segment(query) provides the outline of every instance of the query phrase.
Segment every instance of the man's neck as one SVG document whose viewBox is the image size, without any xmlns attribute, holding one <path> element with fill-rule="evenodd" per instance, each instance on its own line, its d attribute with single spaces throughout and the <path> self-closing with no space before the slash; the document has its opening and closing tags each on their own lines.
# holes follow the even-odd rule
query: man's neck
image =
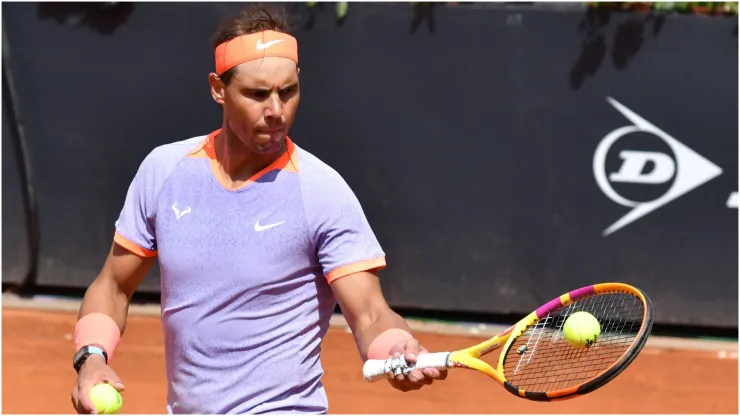
<svg viewBox="0 0 740 416">
<path fill-rule="evenodd" d="M 214 139 L 214 148 L 222 181 L 231 188 L 237 188 L 241 186 L 257 173 L 266 167 L 280 157 L 284 151 L 265 155 L 252 152 L 236 135 L 225 127 Z"/>
</svg>

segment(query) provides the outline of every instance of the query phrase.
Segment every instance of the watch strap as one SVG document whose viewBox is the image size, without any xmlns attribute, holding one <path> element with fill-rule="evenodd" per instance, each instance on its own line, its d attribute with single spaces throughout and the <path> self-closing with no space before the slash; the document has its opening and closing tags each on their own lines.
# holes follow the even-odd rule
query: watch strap
<svg viewBox="0 0 740 416">
<path fill-rule="evenodd" d="M 80 369 L 86 360 L 92 355 L 98 355 L 102 356 L 107 364 L 108 362 L 108 357 L 106 352 L 102 348 L 92 345 L 81 347 L 75 355 L 73 361 L 73 365 L 76 371 L 79 373 Z"/>
</svg>

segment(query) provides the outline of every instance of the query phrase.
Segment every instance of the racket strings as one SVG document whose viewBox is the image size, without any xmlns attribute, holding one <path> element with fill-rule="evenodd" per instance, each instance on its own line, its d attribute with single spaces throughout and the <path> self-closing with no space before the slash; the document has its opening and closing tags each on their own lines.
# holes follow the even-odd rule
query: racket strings
<svg viewBox="0 0 740 416">
<path fill-rule="evenodd" d="M 504 374 L 512 384 L 527 391 L 536 392 L 556 391 L 580 385 L 598 376 L 616 363 L 634 342 L 641 327 L 644 311 L 643 303 L 634 295 L 625 293 L 609 293 L 592 295 L 574 301 L 568 305 L 550 313 L 514 340 L 506 355 L 504 365 Z M 601 335 L 593 346 L 577 349 L 566 342 L 562 329 L 566 318 L 577 311 L 587 311 L 597 318 L 601 327 Z"/>
</svg>

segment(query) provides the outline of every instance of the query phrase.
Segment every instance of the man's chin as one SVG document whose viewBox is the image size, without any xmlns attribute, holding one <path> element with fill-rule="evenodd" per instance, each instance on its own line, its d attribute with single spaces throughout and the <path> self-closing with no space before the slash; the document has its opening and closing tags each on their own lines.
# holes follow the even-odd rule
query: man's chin
<svg viewBox="0 0 740 416">
<path fill-rule="evenodd" d="M 254 146 L 254 151 L 260 154 L 264 154 L 264 155 L 282 152 L 286 147 L 286 139 L 284 135 L 278 138 L 271 138 L 263 142 L 261 141 L 257 141 Z"/>
</svg>

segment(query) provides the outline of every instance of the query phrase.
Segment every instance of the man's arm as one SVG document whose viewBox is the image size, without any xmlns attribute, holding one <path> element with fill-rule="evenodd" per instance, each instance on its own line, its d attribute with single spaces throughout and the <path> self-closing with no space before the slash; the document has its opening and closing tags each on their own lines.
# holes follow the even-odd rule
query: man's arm
<svg viewBox="0 0 740 416">
<path fill-rule="evenodd" d="M 411 330 L 403 318 L 391 309 L 384 298 L 376 271 L 364 271 L 351 274 L 335 280 L 332 284 L 332 288 L 345 318 L 351 329 L 361 356 L 363 360 L 367 360 L 370 344 L 381 334 L 387 330 L 393 328 L 402 329 L 410 334 Z"/>
<path fill-rule="evenodd" d="M 155 261 L 157 254 L 155 223 L 157 194 L 178 159 L 165 148 L 160 146 L 149 153 L 139 167 L 128 189 L 122 209 L 116 222 L 112 245 L 100 273 L 87 289 L 78 313 L 78 320 L 74 327 L 74 340 L 75 354 L 73 359 L 74 367 L 78 374 L 77 381 L 72 391 L 72 402 L 78 413 L 92 413 L 95 409 L 88 396 L 92 387 L 105 381 L 120 391 L 124 389 L 123 383 L 108 364 L 113 358 L 121 337 L 125 330 L 130 300 L 133 294 Z"/>
<path fill-rule="evenodd" d="M 123 335 L 126 323 L 129 304 L 133 294 L 154 263 L 156 257 L 143 257 L 135 254 L 114 242 L 110 250 L 100 274 L 90 285 L 86 291 L 79 311 L 78 320 L 91 313 L 100 313 L 108 316 L 114 320 Z"/>
<path fill-rule="evenodd" d="M 182 155 L 175 153 L 165 146 L 160 146 L 151 151 L 141 163 L 127 191 L 123 206 L 116 222 L 113 242 L 103 267 L 98 276 L 88 288 L 79 311 L 79 321 L 76 329 L 81 329 L 82 336 L 94 341 L 96 337 L 119 336 L 124 332 L 129 304 L 131 297 L 155 261 L 157 254 L 155 223 L 157 197 L 162 185 Z M 114 321 L 119 329 L 118 334 L 111 329 Z"/>
<path fill-rule="evenodd" d="M 112 358 L 119 339 L 125 329 L 130 299 L 154 262 L 156 257 L 152 256 L 146 257 L 137 255 L 114 242 L 110 250 L 103 267 L 98 276 L 87 289 L 78 314 L 78 321 L 75 327 L 75 351 L 83 351 L 82 347 L 99 347 L 107 354 L 108 360 Z M 78 369 L 78 378 L 71 394 L 72 403 L 79 414 L 87 414 L 95 412 L 95 407 L 90 400 L 89 391 L 94 385 L 106 382 L 121 392 L 125 388 L 122 382 L 100 354 L 96 353 L 86 356 L 82 355 L 78 363 L 76 354 L 75 364 Z"/>
<path fill-rule="evenodd" d="M 404 356 L 408 362 L 415 362 L 418 354 L 427 353 L 414 338 L 406 322 L 389 307 L 382 293 L 377 271 L 385 267 L 385 255 L 369 223 L 357 198 L 348 185 L 335 170 L 323 169 L 301 177 L 311 179 L 304 184 L 304 207 L 317 257 L 323 272 L 332 289 L 353 334 L 362 359 L 384 359 L 390 356 Z M 434 380 L 446 377 L 446 371 L 429 368 L 422 371 L 415 370 L 405 376 L 401 374 L 390 380 L 392 386 L 403 391 L 418 389 Z"/>
<path fill-rule="evenodd" d="M 418 355 L 429 352 L 411 335 L 411 330 L 403 318 L 391 309 L 384 298 L 376 271 L 363 271 L 350 274 L 333 281 L 331 285 L 344 316 L 353 333 L 358 349 L 363 360 L 367 360 L 370 351 L 374 350 L 370 358 L 384 358 L 390 355 L 404 356 L 407 361 L 415 362 Z M 447 371 L 428 368 L 422 371 L 414 370 L 406 376 L 399 375 L 389 381 L 396 388 L 402 391 L 416 390 L 436 379 L 442 380 L 446 378 Z M 402 338 L 397 335 L 405 331 L 408 335 Z M 388 340 L 398 340 L 389 344 Z"/>
</svg>

